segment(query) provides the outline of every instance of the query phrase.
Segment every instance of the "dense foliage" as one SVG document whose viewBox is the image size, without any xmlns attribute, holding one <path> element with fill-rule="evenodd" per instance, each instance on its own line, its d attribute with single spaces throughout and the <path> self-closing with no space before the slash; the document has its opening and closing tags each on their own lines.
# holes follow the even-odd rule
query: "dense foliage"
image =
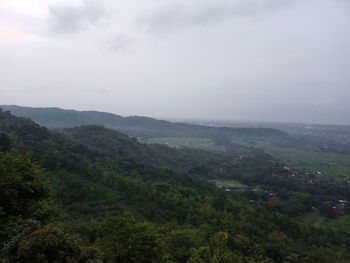
<svg viewBox="0 0 350 263">
<path fill-rule="evenodd" d="M 214 139 L 218 142 L 227 142 L 229 136 L 236 135 L 242 135 L 252 137 L 286 136 L 287 134 L 277 129 L 265 128 L 219 128 L 181 123 L 176 123 L 145 117 L 136 116 L 124 117 L 110 113 L 91 111 L 83 111 L 65 110 L 57 108 L 37 108 L 3 105 L 2 108 L 9 111 L 14 115 L 29 118 L 42 125 L 51 128 L 71 128 L 86 125 L 100 125 L 112 129 L 118 130 L 131 136 L 147 138 L 148 137 L 171 137 L 178 136 L 209 137 Z"/>
<path fill-rule="evenodd" d="M 5 144 L 12 147 L 1 148 L 0 161 L 0 202 L 2 261 L 7 262 L 170 262 L 177 263 L 282 262 L 320 263 L 325 262 L 350 262 L 350 233 L 328 230 L 321 230 L 299 223 L 285 211 L 271 207 L 250 205 L 243 194 L 227 194 L 204 179 L 214 174 L 226 177 L 233 176 L 248 182 L 258 182 L 271 187 L 277 182 L 280 187 L 287 185 L 277 180 L 270 183 L 268 175 L 281 169 L 268 156 L 258 151 L 242 162 L 232 161 L 229 156 L 187 149 L 171 149 L 164 146 L 148 146 L 117 132 L 98 126 L 88 126 L 60 131 L 51 131 L 36 124 L 29 120 L 12 116 L 6 112 L 0 112 L 0 134 L 6 134 Z M 301 187 L 296 187 L 287 199 L 299 205 L 299 200 L 303 200 L 302 204 L 309 202 L 310 197 Z"/>
</svg>

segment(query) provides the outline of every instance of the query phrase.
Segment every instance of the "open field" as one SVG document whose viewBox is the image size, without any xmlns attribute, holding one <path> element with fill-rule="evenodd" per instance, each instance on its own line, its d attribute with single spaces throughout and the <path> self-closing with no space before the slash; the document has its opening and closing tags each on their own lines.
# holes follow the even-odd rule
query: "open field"
<svg viewBox="0 0 350 263">
<path fill-rule="evenodd" d="M 241 183 L 235 180 L 223 180 L 217 179 L 215 180 L 210 180 L 213 182 L 219 187 L 247 187 L 247 185 Z"/>
<path fill-rule="evenodd" d="M 318 212 L 310 212 L 300 217 L 300 220 L 304 223 L 311 225 L 317 228 L 322 228 L 336 230 L 347 231 L 347 233 L 350 229 L 350 215 L 340 215 L 335 218 L 331 219 L 326 218 L 321 216 Z"/>
<path fill-rule="evenodd" d="M 280 147 L 272 144 L 268 142 L 259 142 L 253 141 L 249 142 L 236 138 L 232 138 L 232 142 L 242 145 L 246 146 L 255 147 L 262 149 L 273 156 L 279 158 L 286 158 L 291 160 L 297 163 L 297 167 L 293 168 L 299 168 L 314 172 L 319 171 L 325 174 L 329 175 L 333 175 L 338 177 L 342 175 L 346 175 L 350 176 L 350 155 L 341 154 L 333 153 L 328 153 L 309 151 L 294 148 L 290 147 Z"/>
<path fill-rule="evenodd" d="M 177 148 L 182 147 L 187 147 L 211 151 L 223 151 L 222 147 L 218 146 L 217 147 L 211 139 L 204 138 L 182 137 L 166 137 L 162 138 L 160 137 L 158 138 L 151 138 L 147 140 L 147 143 L 155 143 L 168 145 L 168 146 Z"/>
<path fill-rule="evenodd" d="M 316 171 L 320 171 L 325 174 L 337 176 L 346 175 L 350 175 L 350 155 L 345 155 L 333 153 L 312 152 L 291 148 L 286 148 L 269 145 L 264 147 L 265 151 L 276 157 L 284 157 L 292 160 L 297 162 L 300 168 L 315 172 Z"/>
</svg>

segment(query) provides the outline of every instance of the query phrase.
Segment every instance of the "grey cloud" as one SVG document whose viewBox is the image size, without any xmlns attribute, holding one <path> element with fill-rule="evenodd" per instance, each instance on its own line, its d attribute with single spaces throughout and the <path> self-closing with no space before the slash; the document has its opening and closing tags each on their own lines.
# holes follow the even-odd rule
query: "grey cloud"
<svg viewBox="0 0 350 263">
<path fill-rule="evenodd" d="M 84 0 L 81 5 L 70 5 L 59 3 L 49 6 L 49 10 L 51 17 L 51 31 L 58 33 L 72 33 L 80 31 L 86 29 L 90 25 L 96 24 L 102 17 L 106 15 L 104 8 L 96 1 L 88 0 Z"/>
<path fill-rule="evenodd" d="M 93 93 L 104 94 L 108 93 L 108 89 L 104 88 L 99 88 L 89 87 L 85 87 L 83 90 L 83 91 Z"/>
<path fill-rule="evenodd" d="M 211 1 L 200 1 L 196 0 L 190 4 L 169 4 L 157 9 L 152 13 L 142 15 L 139 19 L 139 24 L 145 27 L 151 32 L 162 33 L 170 30 L 174 30 L 184 28 L 188 28 L 196 26 L 206 26 L 234 18 L 250 16 L 257 16 L 272 12 L 284 6 L 288 5 L 291 1 L 289 0 L 282 1 L 276 0 L 263 0 L 259 1 L 245 0 L 233 0 L 229 1 L 225 0 Z"/>
<path fill-rule="evenodd" d="M 350 85 L 350 36 L 345 32 L 350 32 L 350 0 L 164 0 L 122 1 L 100 0 L 96 2 L 80 0 L 66 0 L 50 7 L 49 19 L 44 11 L 36 22 L 21 16 L 21 10 L 0 10 L 0 27 L 18 32 L 40 31 L 43 41 L 25 43 L 19 42 L 9 43 L 0 41 L 0 104 L 17 104 L 37 106 L 55 106 L 80 109 L 93 109 L 125 115 L 142 115 L 158 117 L 229 119 L 264 121 L 277 121 L 335 123 L 350 123 Z M 54 32 L 71 33 L 73 37 L 57 37 Z M 46 22 L 50 22 L 51 31 L 48 37 Z M 80 34 L 72 34 L 88 28 L 92 29 Z M 135 21 L 142 23 L 142 28 L 135 26 Z M 72 2 L 82 4 L 73 6 Z"/>
<path fill-rule="evenodd" d="M 123 34 L 118 34 L 113 38 L 105 42 L 103 47 L 113 52 L 118 52 L 127 50 L 134 44 L 135 40 L 135 39 L 127 35 Z"/>
<path fill-rule="evenodd" d="M 27 15 L 22 13 L 13 11 L 14 10 L 5 10 L 7 9 L 0 8 L 0 25 L 3 27 L 12 27 L 18 30 L 18 29 L 26 32 L 33 33 L 37 33 L 39 27 L 40 29 L 41 26 L 42 20 L 36 17 Z"/>
</svg>

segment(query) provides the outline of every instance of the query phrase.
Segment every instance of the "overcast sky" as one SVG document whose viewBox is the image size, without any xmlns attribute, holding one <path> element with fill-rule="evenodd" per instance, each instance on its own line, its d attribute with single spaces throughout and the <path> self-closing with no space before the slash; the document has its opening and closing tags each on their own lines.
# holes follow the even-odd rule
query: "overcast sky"
<svg viewBox="0 0 350 263">
<path fill-rule="evenodd" d="M 139 115 L 163 118 L 186 118 L 324 123 L 339 123 L 350 124 L 350 0 L 127 0 L 0 0 L 0 104 L 14 104 L 28 106 L 54 106 L 71 109 L 107 111 L 122 115 Z"/>
</svg>

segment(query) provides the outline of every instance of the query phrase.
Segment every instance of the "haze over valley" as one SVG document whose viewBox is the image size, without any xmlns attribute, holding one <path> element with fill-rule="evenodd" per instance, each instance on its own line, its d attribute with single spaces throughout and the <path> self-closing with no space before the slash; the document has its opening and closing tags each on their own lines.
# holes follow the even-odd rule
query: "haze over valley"
<svg viewBox="0 0 350 263">
<path fill-rule="evenodd" d="M 132 115 L 147 116 L 164 119 L 173 118 L 315 123 L 328 124 L 350 124 L 349 88 L 350 38 L 348 33 L 350 29 L 350 3 L 345 0 L 288 0 L 284 1 L 270 0 L 245 1 L 172 0 L 157 1 L 145 0 L 140 3 L 104 0 L 32 0 L 28 2 L 20 0 L 1 0 L 0 5 L 0 83 L 1 103 L 37 107 L 58 107 L 67 109 L 104 111 L 126 116 Z"/>
<path fill-rule="evenodd" d="M 0 263 L 350 263 L 350 60 L 350 2 L 346 0 L 147 0 L 140 1 L 82 0 L 0 0 Z"/>
</svg>

